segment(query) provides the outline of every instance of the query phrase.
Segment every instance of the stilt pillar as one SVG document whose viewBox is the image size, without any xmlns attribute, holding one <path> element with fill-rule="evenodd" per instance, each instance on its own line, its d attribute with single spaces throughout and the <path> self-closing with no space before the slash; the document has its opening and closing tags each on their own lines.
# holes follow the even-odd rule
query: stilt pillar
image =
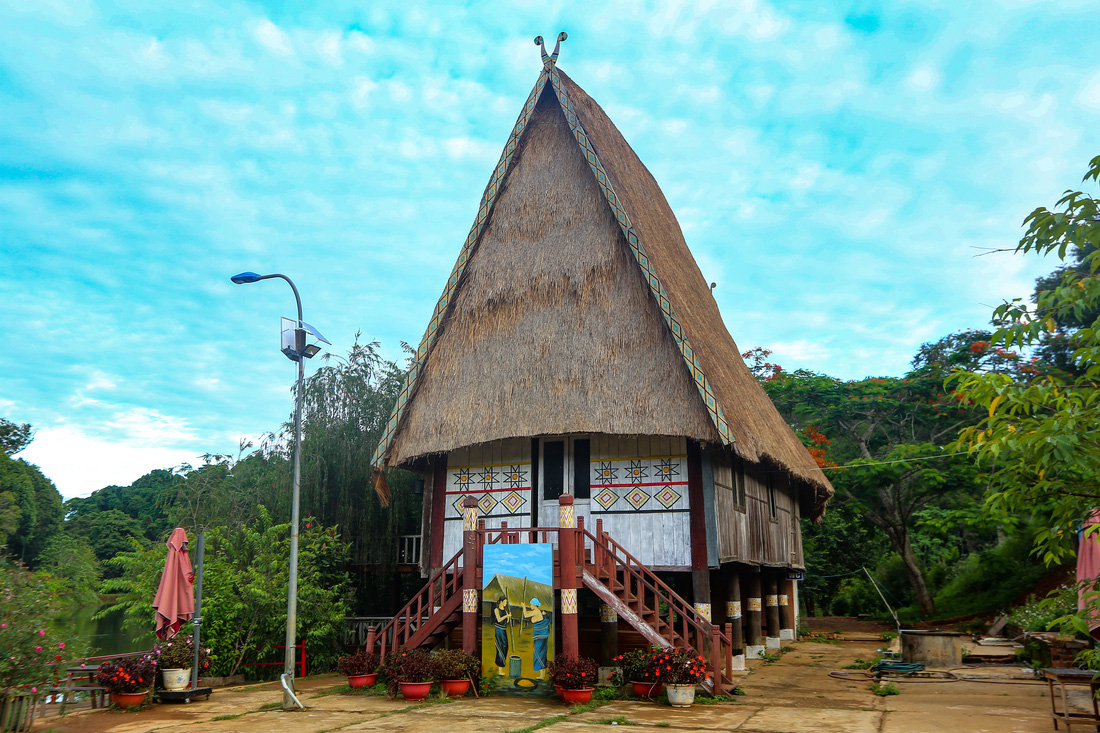
<svg viewBox="0 0 1100 733">
<path fill-rule="evenodd" d="M 468 496 L 463 499 L 463 529 L 462 628 L 463 650 L 473 655 L 477 655 L 479 623 L 479 589 L 476 582 L 478 555 L 478 501 L 472 496 Z"/>
<path fill-rule="evenodd" d="M 745 670 L 745 658 L 741 593 L 740 575 L 738 567 L 732 567 L 728 574 L 728 593 L 726 609 L 726 622 L 731 625 L 732 665 L 733 670 Z"/>
<path fill-rule="evenodd" d="M 790 641 L 795 639 L 795 611 L 793 589 L 794 581 L 789 580 L 784 577 L 780 576 L 778 580 L 778 586 L 779 592 L 778 597 L 780 628 L 779 636 L 781 641 Z"/>
<path fill-rule="evenodd" d="M 613 660 L 618 654 L 618 614 L 614 609 L 606 604 L 600 604 L 601 635 L 600 665 L 604 667 L 613 666 Z"/>
<path fill-rule="evenodd" d="M 744 613 L 746 624 L 745 654 L 747 658 L 753 659 L 758 657 L 760 652 L 766 648 L 762 631 L 762 584 L 760 568 L 749 568 L 743 578 L 747 594 L 745 601 Z"/>
<path fill-rule="evenodd" d="M 780 645 L 780 619 L 778 603 L 778 587 L 775 569 L 767 569 L 764 573 L 765 601 L 766 643 L 766 647 L 778 649 Z"/>
<path fill-rule="evenodd" d="M 577 615 L 578 611 L 577 535 L 575 509 L 572 495 L 561 495 L 559 499 L 559 567 L 561 610 L 561 622 L 563 654 L 569 656 L 579 656 L 578 621 Z"/>
</svg>

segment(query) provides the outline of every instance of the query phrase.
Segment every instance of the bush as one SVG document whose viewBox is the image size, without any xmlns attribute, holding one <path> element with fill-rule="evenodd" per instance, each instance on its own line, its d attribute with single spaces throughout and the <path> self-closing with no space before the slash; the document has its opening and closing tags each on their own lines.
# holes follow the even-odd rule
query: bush
<svg viewBox="0 0 1100 733">
<path fill-rule="evenodd" d="M 653 681 L 658 664 L 658 659 L 661 654 L 661 650 L 655 649 L 635 649 L 613 659 L 621 667 L 623 676 L 627 682 L 640 681 Z"/>
<path fill-rule="evenodd" d="M 694 650 L 689 648 L 669 647 L 659 652 L 656 658 L 657 666 L 655 671 L 658 680 L 667 684 L 696 684 L 707 678 L 706 663 L 705 659 Z"/>
<path fill-rule="evenodd" d="M 370 674 L 376 671 L 378 664 L 378 658 L 375 653 L 365 648 L 363 648 L 350 655 L 346 655 L 342 656 L 337 659 L 337 667 L 340 672 L 348 676 Z"/>
<path fill-rule="evenodd" d="M 63 663 L 78 652 L 71 643 L 67 645 L 48 624 L 56 609 L 55 599 L 48 587 L 48 580 L 40 575 L 31 573 L 21 564 L 0 560 L 0 691 L 18 687 L 31 688 L 33 692 L 59 678 Z"/>
<path fill-rule="evenodd" d="M 557 657 L 550 665 L 550 675 L 552 683 L 565 689 L 579 689 L 587 687 L 595 687 L 598 680 L 598 666 L 594 659 L 583 657 L 566 656 Z"/>
<path fill-rule="evenodd" d="M 1077 594 L 1073 588 L 1063 588 L 1050 594 L 1047 599 L 1039 600 L 1034 595 L 1030 595 L 1025 603 L 1011 611 L 1008 617 L 1008 623 L 1025 631 L 1049 631 L 1052 623 L 1058 618 L 1075 613 L 1077 609 Z"/>
<path fill-rule="evenodd" d="M 444 649 L 434 653 L 436 669 L 439 679 L 446 680 L 460 680 L 474 677 L 480 669 L 480 662 L 477 658 L 461 649 Z"/>
<path fill-rule="evenodd" d="M 383 664 L 381 670 L 392 682 L 425 682 L 434 681 L 437 677 L 437 671 L 435 661 L 430 653 L 422 649 L 409 649 L 411 650 L 394 651 L 387 654 Z"/>
<path fill-rule="evenodd" d="M 98 683 L 113 693 L 134 693 L 147 691 L 151 688 L 156 677 L 157 665 L 152 654 L 125 658 L 103 662 L 98 669 L 96 678 Z"/>
<path fill-rule="evenodd" d="M 192 668 L 194 661 L 194 647 L 192 635 L 178 634 L 171 639 L 154 645 L 153 652 L 157 666 L 161 669 L 187 669 Z M 209 648 L 199 648 L 199 664 L 200 672 L 210 668 Z"/>
</svg>

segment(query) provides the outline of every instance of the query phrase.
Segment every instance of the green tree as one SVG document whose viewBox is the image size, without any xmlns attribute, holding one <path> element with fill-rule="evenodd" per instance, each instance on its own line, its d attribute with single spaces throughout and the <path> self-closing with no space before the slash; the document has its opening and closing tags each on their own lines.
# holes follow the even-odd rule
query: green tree
<svg viewBox="0 0 1100 733">
<path fill-rule="evenodd" d="M 1065 260 L 1067 253 L 1075 253 L 1076 262 L 1060 270 L 1060 279 L 1046 283 L 1031 304 L 1019 298 L 995 308 L 994 321 L 1003 325 L 992 335 L 992 343 L 1006 349 L 1037 347 L 1054 334 L 1072 347 L 1063 369 L 1023 374 L 961 372 L 952 377 L 958 393 L 981 410 L 981 421 L 961 431 L 957 446 L 973 455 L 991 473 L 992 489 L 985 498 L 985 508 L 998 517 L 1037 511 L 1046 513 L 1051 520 L 1035 533 L 1036 548 L 1047 563 L 1058 563 L 1073 554 L 1076 531 L 1100 501 L 1100 320 L 1095 316 L 1100 313 L 1100 200 L 1080 191 L 1066 191 L 1053 211 L 1040 206 L 1025 218 L 1026 231 L 1015 251 L 1019 253 L 1054 254 Z M 1091 161 L 1083 181 L 1100 181 L 1100 155 Z"/>
<path fill-rule="evenodd" d="M 117 509 L 111 509 L 81 515 L 71 518 L 66 524 L 66 531 L 75 538 L 79 538 L 90 546 L 99 562 L 104 564 L 104 576 L 116 578 L 122 569 L 107 563 L 119 553 L 131 550 L 134 541 L 143 546 L 153 544 L 146 540 L 143 524 Z"/>
<path fill-rule="evenodd" d="M 145 539 L 155 540 L 165 536 L 172 528 L 169 519 L 169 511 L 175 499 L 178 486 L 184 478 L 170 469 L 157 469 L 141 477 L 128 486 L 109 486 L 94 492 L 89 497 L 68 499 L 65 503 L 65 514 L 70 519 L 111 510 L 118 510 L 142 524 Z"/>
<path fill-rule="evenodd" d="M 87 606 L 98 602 L 98 588 L 102 571 L 100 562 L 90 544 L 81 536 L 65 532 L 57 532 L 49 539 L 39 556 L 38 572 L 48 577 L 50 586 L 60 603 L 71 606 Z"/>
</svg>

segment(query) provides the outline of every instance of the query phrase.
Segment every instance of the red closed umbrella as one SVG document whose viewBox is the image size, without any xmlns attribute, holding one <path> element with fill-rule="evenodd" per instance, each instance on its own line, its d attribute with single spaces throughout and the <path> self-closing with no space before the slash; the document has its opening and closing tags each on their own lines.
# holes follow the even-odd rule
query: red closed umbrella
<svg viewBox="0 0 1100 733">
<path fill-rule="evenodd" d="M 155 612 L 156 634 L 159 639 L 164 640 L 171 638 L 177 633 L 183 624 L 191 619 L 194 613 L 194 576 L 190 559 L 186 548 L 187 536 L 185 529 L 175 528 L 167 542 L 168 552 L 163 573 L 153 604 Z"/>
<path fill-rule="evenodd" d="M 1092 638 L 1100 640 L 1100 618 L 1095 607 L 1089 609 L 1090 601 L 1096 602 L 1097 585 L 1100 578 L 1100 533 L 1089 533 L 1088 528 L 1100 522 L 1100 510 L 1092 512 L 1081 533 L 1077 561 L 1078 599 L 1078 610 L 1084 611 Z"/>
</svg>

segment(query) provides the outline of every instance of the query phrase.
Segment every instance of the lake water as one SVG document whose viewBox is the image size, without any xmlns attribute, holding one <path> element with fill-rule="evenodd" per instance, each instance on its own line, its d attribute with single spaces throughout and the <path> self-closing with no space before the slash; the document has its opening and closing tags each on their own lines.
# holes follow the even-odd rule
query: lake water
<svg viewBox="0 0 1100 733">
<path fill-rule="evenodd" d="M 122 610 L 115 611 L 98 620 L 93 618 L 98 612 L 111 604 L 105 604 L 101 606 L 89 606 L 70 610 L 55 620 L 56 627 L 62 635 L 70 638 L 85 640 L 92 648 L 90 655 L 108 655 L 147 650 L 151 648 L 155 640 L 152 630 L 144 634 L 137 634 L 123 628 L 124 614 Z"/>
</svg>

